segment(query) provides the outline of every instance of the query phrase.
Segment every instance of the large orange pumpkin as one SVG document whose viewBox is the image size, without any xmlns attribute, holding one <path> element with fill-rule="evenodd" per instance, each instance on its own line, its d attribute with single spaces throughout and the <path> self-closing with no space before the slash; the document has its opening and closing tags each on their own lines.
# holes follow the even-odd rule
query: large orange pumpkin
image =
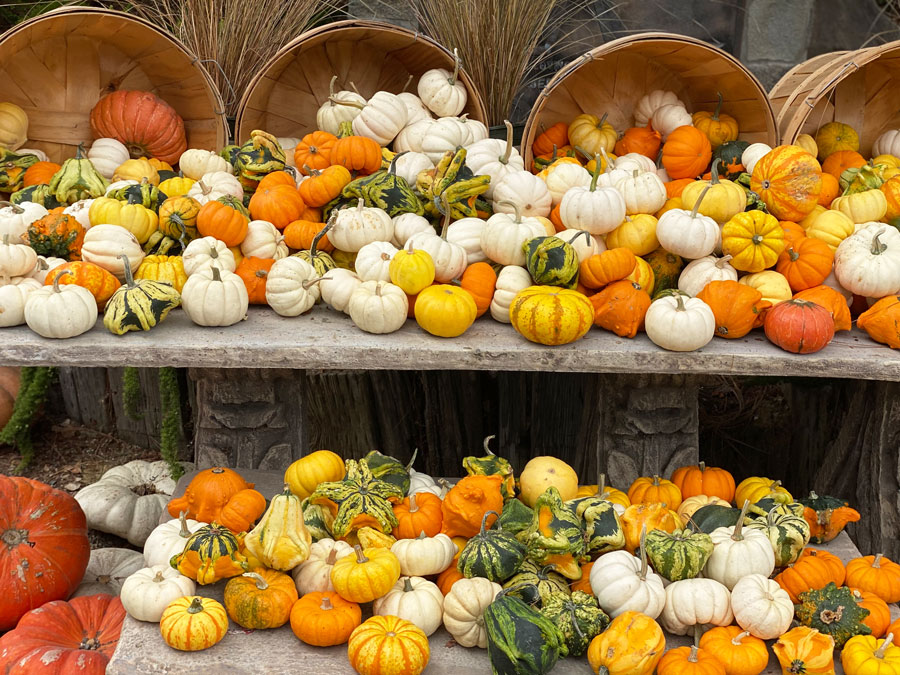
<svg viewBox="0 0 900 675">
<path fill-rule="evenodd" d="M 184 124 L 183 120 L 171 106 L 150 92 L 119 90 L 102 97 L 91 111 L 90 122 L 94 138 L 115 138 L 126 146 L 132 158 L 153 157 L 174 165 L 187 148 Z"/>
<path fill-rule="evenodd" d="M 102 311 L 110 298 L 121 285 L 117 278 L 108 271 L 93 263 L 82 261 L 73 261 L 60 266 L 50 271 L 45 279 L 45 285 L 51 286 L 58 277 L 60 285 L 72 284 L 81 286 L 89 290 L 96 300 L 98 310 Z M 67 271 L 71 274 L 62 274 Z"/>
<path fill-rule="evenodd" d="M 822 306 L 830 312 L 834 321 L 834 331 L 850 330 L 852 321 L 849 307 L 844 296 L 832 287 L 824 285 L 819 285 L 799 292 L 794 295 L 794 299 L 810 301 Z"/>
<path fill-rule="evenodd" d="M 306 207 L 297 189 L 286 185 L 277 185 L 262 189 L 258 188 L 250 199 L 249 206 L 250 214 L 254 219 L 267 221 L 271 223 L 279 230 L 284 230 L 290 223 L 299 219 Z"/>
<path fill-rule="evenodd" d="M 26 478 L 0 475 L 0 590 L 3 600 L 0 604 L 0 632 L 12 629 L 25 613 L 46 603 L 67 598 L 80 584 L 90 558 L 90 549 L 84 513 L 73 497 L 46 484 Z"/>
<path fill-rule="evenodd" d="M 719 498 L 729 503 L 734 499 L 735 487 L 735 482 L 731 473 L 722 468 L 706 466 L 705 462 L 700 462 L 699 465 L 681 466 L 672 473 L 671 480 L 681 491 L 683 500 L 702 495 Z"/>
<path fill-rule="evenodd" d="M 819 305 L 808 301 L 791 299 L 779 303 L 769 310 L 765 319 L 765 334 L 770 341 L 785 350 L 793 353 L 806 354 L 819 351 L 830 343 L 834 335 L 834 322 L 830 311 Z"/>
<path fill-rule="evenodd" d="M 694 178 L 703 174 L 709 165 L 712 155 L 712 150 L 710 142 L 706 135 L 698 129 L 689 125 L 685 125 L 674 130 L 668 137 L 662 148 L 662 164 L 671 179 Z"/>
<path fill-rule="evenodd" d="M 779 255 L 775 269 L 787 279 L 792 291 L 797 292 L 821 285 L 831 272 L 834 258 L 834 254 L 829 246 L 823 240 L 807 237 L 797 241 L 793 242 Z"/>
<path fill-rule="evenodd" d="M 857 322 L 858 327 L 866 332 L 873 341 L 889 345 L 891 348 L 900 349 L 900 296 L 888 296 L 879 300 L 858 317 Z"/>
<path fill-rule="evenodd" d="M 747 285 L 731 280 L 710 281 L 696 296 L 712 308 L 715 319 L 716 330 L 715 335 L 730 339 L 743 337 L 753 329 L 763 324 L 766 310 L 771 307 L 771 302 L 762 299 L 762 294 L 757 290 Z"/>
<path fill-rule="evenodd" d="M 823 186 L 821 166 L 813 156 L 798 146 L 778 146 L 761 158 L 754 167 L 751 179 L 751 190 L 757 193 L 765 204 L 771 214 L 780 220 L 799 222 L 816 207 Z"/>
<path fill-rule="evenodd" d="M 640 285 L 629 280 L 620 280 L 610 284 L 600 291 L 589 298 L 594 308 L 594 323 L 598 326 L 612 332 L 621 337 L 634 338 L 644 323 L 644 317 L 652 301 L 650 295 L 642 289 Z"/>
</svg>

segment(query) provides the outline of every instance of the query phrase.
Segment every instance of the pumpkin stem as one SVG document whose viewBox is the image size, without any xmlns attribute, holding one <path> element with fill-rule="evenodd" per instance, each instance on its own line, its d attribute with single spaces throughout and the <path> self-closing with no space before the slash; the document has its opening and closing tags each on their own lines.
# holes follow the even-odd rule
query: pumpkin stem
<svg viewBox="0 0 900 675">
<path fill-rule="evenodd" d="M 334 607 L 329 596 L 328 595 L 324 595 L 320 604 L 320 609 L 324 611 L 329 611 L 334 609 Z"/>
<path fill-rule="evenodd" d="M 706 468 L 705 462 L 704 461 L 700 461 L 698 465 L 698 467 L 701 472 L 705 472 Z"/>
<path fill-rule="evenodd" d="M 305 163 L 302 168 L 306 171 L 308 176 L 313 177 L 321 175 L 322 172 L 320 170 L 312 168 Z M 312 152 L 316 149 L 310 146 L 310 152 Z"/>
<path fill-rule="evenodd" d="M 595 128 L 599 129 L 598 130 L 602 129 L 602 128 L 605 123 L 608 116 L 608 112 L 604 112 Z"/>
<path fill-rule="evenodd" d="M 338 78 L 338 75 L 333 75 L 330 81 L 329 86 L 329 100 L 334 97 L 335 91 L 335 84 Z"/>
<path fill-rule="evenodd" d="M 318 241 L 326 235 L 329 230 L 333 227 L 336 221 L 338 210 L 334 209 L 330 215 L 326 224 L 314 237 L 310 249 L 310 261 L 313 266 L 316 257 Z M 358 208 L 362 210 L 363 199 L 360 198 L 358 204 Z"/>
<path fill-rule="evenodd" d="M 517 225 L 521 223 L 521 210 L 518 204 L 508 201 L 503 200 L 496 203 L 509 206 L 514 210 L 515 217 L 514 221 Z"/>
<path fill-rule="evenodd" d="M 873 654 L 874 657 L 878 659 L 883 659 L 886 651 L 888 647 L 892 645 L 893 639 L 893 633 L 888 633 L 880 646 Z"/>
<path fill-rule="evenodd" d="M 449 79 L 448 77 L 448 82 L 451 86 L 455 86 L 457 81 L 460 68 L 461 64 L 461 60 L 458 53 L 458 49 L 454 48 L 453 52 L 454 58 L 454 69 Z"/>
<path fill-rule="evenodd" d="M 766 524 L 768 528 L 772 528 L 775 523 L 776 512 L 777 506 L 769 510 L 766 517 Z"/>
<path fill-rule="evenodd" d="M 55 275 L 53 283 L 53 291 L 56 293 L 62 292 L 59 286 L 60 279 L 64 276 L 74 274 L 69 270 L 63 270 Z"/>
<path fill-rule="evenodd" d="M 717 157 L 713 161 L 711 169 L 711 176 L 710 185 L 718 185 L 720 182 L 718 167 L 721 162 L 721 159 Z"/>
<path fill-rule="evenodd" d="M 416 494 L 418 493 L 413 493 L 409 498 L 409 513 L 414 513 L 418 511 L 418 507 L 416 499 Z"/>
<path fill-rule="evenodd" d="M 129 288 L 134 288 L 136 285 L 135 280 L 134 282 L 132 271 L 130 267 L 130 263 L 126 254 L 123 253 L 117 256 L 117 258 L 123 260 L 124 264 L 124 273 L 126 286 Z"/>
<path fill-rule="evenodd" d="M 18 205 L 8 201 L 0 201 L 0 206 L 3 206 L 5 208 L 11 208 L 12 212 L 18 215 L 24 213 L 24 209 Z"/>
<path fill-rule="evenodd" d="M 305 281 L 301 284 L 304 290 L 307 290 L 315 284 L 320 282 L 326 279 L 326 277 L 318 277 L 318 278 L 310 280 Z"/>
<path fill-rule="evenodd" d="M 820 620 L 825 624 L 839 623 L 842 620 L 844 608 L 842 605 L 838 605 L 834 611 L 826 609 L 821 612 L 819 616 Z"/>
<path fill-rule="evenodd" d="M 414 75 L 410 74 L 406 82 L 402 88 L 400 93 L 406 92 L 414 77 Z"/>
<path fill-rule="evenodd" d="M 152 580 L 155 583 L 160 583 L 164 581 L 165 579 L 161 571 L 157 571 L 154 576 Z"/>
<path fill-rule="evenodd" d="M 499 161 L 504 165 L 508 164 L 513 147 L 513 126 L 509 120 L 503 120 L 507 130 L 506 147 L 504 154 L 499 157 Z"/>
<path fill-rule="evenodd" d="M 480 535 L 484 536 L 486 529 L 486 523 L 488 516 L 492 514 L 496 516 L 499 520 L 500 514 L 495 511 L 487 511 L 484 515 L 481 522 Z"/>
<path fill-rule="evenodd" d="M 333 566 L 337 559 L 337 552 L 336 548 L 332 548 L 329 552 L 325 559 L 325 564 Z"/>
<path fill-rule="evenodd" d="M 602 499 L 604 493 L 606 488 L 606 476 L 604 472 L 600 472 L 598 476 L 598 486 L 596 495 Z"/>
<path fill-rule="evenodd" d="M 686 311 L 684 303 L 680 294 L 674 295 L 676 302 L 676 311 Z"/>
<path fill-rule="evenodd" d="M 594 157 L 595 165 L 590 185 L 589 186 L 589 191 L 593 192 L 596 190 L 598 179 L 601 173 L 600 169 L 602 164 L 600 155 L 595 155 Z M 606 167 L 609 168 L 609 162 L 604 150 L 603 155 L 606 161 Z"/>
<path fill-rule="evenodd" d="M 186 511 L 180 511 L 179 516 L 180 525 L 180 529 L 179 536 L 186 539 L 190 537 L 191 534 L 187 526 L 186 519 Z"/>
<path fill-rule="evenodd" d="M 409 472 L 412 467 L 415 460 L 417 456 L 418 450 L 418 448 L 415 448 L 411 458 L 409 462 L 405 467 L 406 471 Z"/>
<path fill-rule="evenodd" d="M 212 275 L 212 280 L 216 282 L 220 282 L 222 281 L 219 269 L 216 265 L 211 265 Z"/>
<path fill-rule="evenodd" d="M 658 475 L 654 474 L 652 478 L 652 485 L 657 488 L 660 484 L 660 478 Z"/>
<path fill-rule="evenodd" d="M 345 99 L 339 99 L 332 95 L 330 95 L 328 99 L 333 105 L 341 105 L 356 108 L 360 110 L 364 109 L 367 104 L 362 104 L 356 101 L 349 100 Z"/>
<path fill-rule="evenodd" d="M 815 500 L 819 498 L 817 494 L 813 491 L 811 490 L 809 494 L 809 500 Z"/>
<path fill-rule="evenodd" d="M 406 576 L 408 577 L 404 577 L 403 593 L 404 592 L 411 592 L 414 590 L 411 584 L 410 577 Z"/>
<path fill-rule="evenodd" d="M 253 572 L 247 572 L 242 574 L 243 577 L 247 577 L 252 579 L 255 583 L 257 589 L 262 591 L 268 589 L 268 584 L 265 580 L 260 574 Z"/>
<path fill-rule="evenodd" d="M 357 556 L 357 564 L 363 564 L 369 562 L 369 558 L 366 557 L 362 548 L 359 544 L 354 545 L 354 550 Z"/>
<path fill-rule="evenodd" d="M 711 119 L 718 121 L 720 115 L 721 109 L 723 102 L 723 97 L 721 92 L 717 92 L 718 100 L 716 107 L 711 117 Z"/>
<path fill-rule="evenodd" d="M 872 565 L 873 568 L 878 569 L 880 568 L 880 562 L 883 555 L 882 553 L 877 553 L 874 558 Z"/>
<path fill-rule="evenodd" d="M 744 520 L 750 505 L 749 499 L 745 499 L 742 509 L 732 535 L 732 540 L 737 541 L 743 540 L 742 529 Z"/>
<path fill-rule="evenodd" d="M 715 261 L 715 265 L 717 268 L 722 269 L 726 263 L 732 259 L 732 257 L 729 253 Z"/>
<path fill-rule="evenodd" d="M 441 201 L 443 208 L 443 218 L 441 234 L 442 239 L 446 240 L 447 233 L 450 222 L 450 208 L 448 199 L 445 193 L 441 193 Z"/>
<path fill-rule="evenodd" d="M 639 575 L 639 580 L 645 581 L 648 570 L 648 560 L 645 546 L 646 530 L 646 523 L 642 527 L 640 539 L 640 553 L 641 565 Z"/>
<path fill-rule="evenodd" d="M 743 631 L 734 637 L 731 641 L 732 644 L 736 646 L 740 646 L 743 639 L 751 635 L 749 631 Z"/>
<path fill-rule="evenodd" d="M 698 659 L 698 647 L 696 644 L 692 644 L 690 648 L 690 653 L 687 659 L 688 662 L 693 663 L 697 663 Z"/>
<path fill-rule="evenodd" d="M 197 614 L 203 612 L 204 610 L 202 603 L 203 598 L 200 596 L 193 596 L 190 604 L 186 610 L 187 614 Z"/>
<path fill-rule="evenodd" d="M 697 218 L 698 210 L 704 198 L 712 186 L 711 184 L 707 184 L 701 192 L 691 211 L 691 219 Z"/>
</svg>

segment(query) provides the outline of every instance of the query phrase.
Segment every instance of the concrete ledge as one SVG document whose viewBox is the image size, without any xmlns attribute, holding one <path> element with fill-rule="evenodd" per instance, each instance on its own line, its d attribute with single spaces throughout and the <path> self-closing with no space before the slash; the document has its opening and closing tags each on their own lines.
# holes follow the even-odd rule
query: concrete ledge
<svg viewBox="0 0 900 675">
<path fill-rule="evenodd" d="M 840 332 L 828 347 L 814 355 L 791 355 L 768 342 L 759 330 L 740 340 L 715 339 L 698 353 L 675 353 L 656 348 L 644 334 L 631 341 L 596 328 L 575 344 L 559 347 L 546 347 L 528 342 L 508 326 L 483 317 L 461 338 L 447 340 L 427 335 L 410 320 L 400 331 L 383 337 L 359 331 L 347 317 L 320 306 L 305 316 L 293 319 L 280 317 L 267 308 L 251 308 L 248 321 L 226 328 L 201 328 L 193 325 L 182 310 L 176 310 L 164 323 L 150 332 L 113 336 L 99 323 L 94 329 L 78 337 L 59 341 L 42 338 L 23 326 L 0 330 L 0 364 L 105 367 L 129 365 L 210 368 L 264 368 L 364 370 L 466 370 L 629 373 L 677 373 L 817 377 L 900 381 L 900 353 L 871 341 L 862 331 Z"/>
</svg>

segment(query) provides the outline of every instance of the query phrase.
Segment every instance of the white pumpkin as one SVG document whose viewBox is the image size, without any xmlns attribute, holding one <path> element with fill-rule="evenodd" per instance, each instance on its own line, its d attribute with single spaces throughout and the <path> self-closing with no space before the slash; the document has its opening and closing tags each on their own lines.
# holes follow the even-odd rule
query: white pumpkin
<svg viewBox="0 0 900 675">
<path fill-rule="evenodd" d="M 728 255 L 718 258 L 713 255 L 709 255 L 689 262 L 679 275 L 678 284 L 678 289 L 693 297 L 697 295 L 709 283 L 713 281 L 737 281 L 738 276 L 737 272 L 729 263 L 732 257 Z"/>
<path fill-rule="evenodd" d="M 37 255 L 34 249 L 26 244 L 17 242 L 8 235 L 0 235 L 0 278 L 26 276 L 32 272 L 37 262 Z"/>
<path fill-rule="evenodd" d="M 113 138 L 100 138 L 95 140 L 87 152 L 87 157 L 96 170 L 107 180 L 111 180 L 117 168 L 131 158 L 128 148 L 118 140 Z"/>
<path fill-rule="evenodd" d="M 370 138 L 384 146 L 388 145 L 407 124 L 408 115 L 405 103 L 394 94 L 384 91 L 378 91 L 370 98 L 357 116 L 352 119 L 353 134 Z"/>
<path fill-rule="evenodd" d="M 595 561 L 590 572 L 590 584 L 601 608 L 613 618 L 629 610 L 641 612 L 654 619 L 662 613 L 665 600 L 665 591 L 661 577 L 649 569 L 645 552 L 638 558 L 624 550 L 606 553 Z"/>
<path fill-rule="evenodd" d="M 487 647 L 487 635 L 484 624 L 483 613 L 502 589 L 500 585 L 480 576 L 469 579 L 460 579 L 453 584 L 448 594 L 444 597 L 443 614 L 443 623 L 445 628 L 458 644 L 464 647 L 478 647 L 483 649 Z"/>
<path fill-rule="evenodd" d="M 646 156 L 639 153 L 627 153 L 617 157 L 612 163 L 612 168 L 625 171 L 630 174 L 636 170 L 642 172 L 656 172 L 657 168 L 653 160 Z"/>
<path fill-rule="evenodd" d="M 355 260 L 354 265 L 358 277 L 363 281 L 379 280 L 389 282 L 390 278 L 389 269 L 391 260 L 398 250 L 390 242 L 376 241 L 365 245 L 359 251 Z"/>
<path fill-rule="evenodd" d="M 132 273 L 136 272 L 144 258 L 145 254 L 135 235 L 120 225 L 101 224 L 93 227 L 85 233 L 81 253 L 83 260 L 94 263 L 113 274 L 121 281 L 125 280 L 124 270 L 125 262 L 120 256 L 126 256 Z"/>
<path fill-rule="evenodd" d="M 494 187 L 493 196 L 494 213 L 513 213 L 517 210 L 513 205 L 518 206 L 518 212 L 523 216 L 534 216 L 547 217 L 552 209 L 552 199 L 549 190 L 543 180 L 527 171 L 506 174 Z"/>
<path fill-rule="evenodd" d="M 667 104 L 659 107 L 653 114 L 651 122 L 653 129 L 659 132 L 664 140 L 676 129 L 682 126 L 688 126 L 692 125 L 692 115 L 679 103 L 675 104 Z"/>
<path fill-rule="evenodd" d="M 533 284 L 530 274 L 524 267 L 512 265 L 504 266 L 498 275 L 494 293 L 490 307 L 490 312 L 493 319 L 502 323 L 511 323 L 509 312 L 511 303 L 518 293 Z"/>
<path fill-rule="evenodd" d="M 393 222 L 388 214 L 381 209 L 364 206 L 364 200 L 359 198 L 357 208 L 348 208 L 339 210 L 328 233 L 329 240 L 340 250 L 355 253 L 367 244 L 376 241 L 390 241 L 393 235 Z"/>
<path fill-rule="evenodd" d="M 417 539 L 400 539 L 391 546 L 391 550 L 400 562 L 402 574 L 408 576 L 419 576 L 436 575 L 446 570 L 453 562 L 454 557 L 458 551 L 457 545 L 445 534 L 440 533 L 432 537 L 427 537 L 423 531 Z"/>
<path fill-rule="evenodd" d="M 760 159 L 771 151 L 772 147 L 764 143 L 758 142 L 749 145 L 743 152 L 741 156 L 741 161 L 747 173 L 752 174 L 754 168 L 756 164 Z"/>
<path fill-rule="evenodd" d="M 674 104 L 678 104 L 685 107 L 676 94 L 672 91 L 658 90 L 654 90 L 641 98 L 634 110 L 634 126 L 643 127 L 647 126 L 657 109 L 665 105 Z"/>
<path fill-rule="evenodd" d="M 645 214 L 652 214 L 658 211 L 665 205 L 667 198 L 666 188 L 662 181 L 655 173 L 649 172 L 641 173 L 639 169 L 634 169 L 631 175 L 619 182 L 615 187 L 623 196 L 626 207 L 626 215 Z"/>
<path fill-rule="evenodd" d="M 464 84 L 458 79 L 460 63 L 456 50 L 454 50 L 455 62 L 454 69 L 452 73 L 442 68 L 431 69 L 422 74 L 417 85 L 417 93 L 424 105 L 438 116 L 455 116 L 460 114 L 465 107 L 467 100 L 467 92 Z"/>
<path fill-rule="evenodd" d="M 794 616 L 794 606 L 789 594 L 775 581 L 760 574 L 751 574 L 744 577 L 737 582 L 731 592 L 731 601 L 736 623 L 752 635 L 765 640 L 774 639 L 788 631 Z"/>
<path fill-rule="evenodd" d="M 126 578 L 121 587 L 120 598 L 123 606 L 128 615 L 137 620 L 158 623 L 166 607 L 172 602 L 184 596 L 193 596 L 196 592 L 196 583 L 166 563 L 140 569 Z"/>
<path fill-rule="evenodd" d="M 589 187 L 592 181 L 592 175 L 581 165 L 569 162 L 555 164 L 549 168 L 544 180 L 551 195 L 553 207 L 559 204 L 568 190 L 574 187 Z"/>
<path fill-rule="evenodd" d="M 139 185 L 138 181 L 130 179 L 122 179 L 124 180 L 115 181 L 110 183 L 105 192 L 105 196 L 109 196 L 113 193 L 123 188 L 135 185 Z"/>
<path fill-rule="evenodd" d="M 713 254 L 721 238 L 721 230 L 717 222 L 710 217 L 699 214 L 697 210 L 710 186 L 706 186 L 691 211 L 683 209 L 673 209 L 663 214 L 658 221 L 656 233 L 660 245 L 668 251 L 687 259 L 693 260 Z"/>
<path fill-rule="evenodd" d="M 10 242 L 19 243 L 23 242 L 30 224 L 47 215 L 49 210 L 39 204 L 28 202 L 24 202 L 20 204 L 9 204 L 0 208 L 0 241 L 5 235 L 9 235 Z"/>
<path fill-rule="evenodd" d="M 303 259 L 293 256 L 276 261 L 272 266 L 267 276 L 266 283 L 266 302 L 278 315 L 291 317 L 297 316 L 311 309 L 320 296 L 320 290 L 316 280 L 318 276 L 313 266 Z"/>
<path fill-rule="evenodd" d="M 91 551 L 89 562 L 81 583 L 70 597 L 88 596 L 100 593 L 118 596 L 124 581 L 138 570 L 144 567 L 144 562 L 142 553 L 128 549 L 111 547 L 95 549 Z"/>
<path fill-rule="evenodd" d="M 466 145 L 468 146 L 488 138 L 489 136 L 489 131 L 485 124 L 478 120 L 468 118 L 468 112 L 458 117 L 465 128 L 466 132 Z"/>
<path fill-rule="evenodd" d="M 585 230 L 573 229 L 567 229 L 553 235 L 570 244 L 574 249 L 578 257 L 579 263 L 594 255 L 601 253 L 607 249 L 605 243 L 601 237 L 592 235 Z"/>
<path fill-rule="evenodd" d="M 249 302 L 246 286 L 242 278 L 233 272 L 210 265 L 196 271 L 188 277 L 181 292 L 182 307 L 192 322 L 201 326 L 231 326 L 246 318 Z"/>
<path fill-rule="evenodd" d="M 181 172 L 185 177 L 198 181 L 208 174 L 216 172 L 225 172 L 230 174 L 234 171 L 232 165 L 225 159 L 212 151 L 201 149 L 187 149 L 179 158 L 178 165 Z"/>
<path fill-rule="evenodd" d="M 481 247 L 481 237 L 487 222 L 475 216 L 458 220 L 450 224 L 447 230 L 447 241 L 460 246 L 465 250 L 467 258 L 467 266 L 488 259 Z"/>
<path fill-rule="evenodd" d="M 148 536 L 144 544 L 143 550 L 144 562 L 147 567 L 152 567 L 156 565 L 164 565 L 168 567 L 172 557 L 183 552 L 187 540 L 194 532 L 207 524 L 203 522 L 185 518 L 183 511 L 179 518 L 170 520 L 155 527 Z"/>
<path fill-rule="evenodd" d="M 77 201 L 73 204 L 66 207 L 63 212 L 64 214 L 69 215 L 76 219 L 85 230 L 89 229 L 91 225 L 89 214 L 90 207 L 94 200 L 92 199 L 86 199 Z"/>
<path fill-rule="evenodd" d="M 680 295 L 660 297 L 651 303 L 645 316 L 645 330 L 649 339 L 657 345 L 671 351 L 692 351 L 702 348 L 713 338 L 715 329 L 715 317 L 710 307 L 699 298 L 687 298 Z"/>
<path fill-rule="evenodd" d="M 703 575 L 708 578 L 717 580 L 731 590 L 742 578 L 751 574 L 760 574 L 767 578 L 774 571 L 775 562 L 774 551 L 766 533 L 762 531 L 743 527 L 743 518 L 746 512 L 747 503 L 741 513 L 735 526 L 716 528 L 710 535 L 713 541 L 714 548 L 703 570 Z"/>
<path fill-rule="evenodd" d="M 432 119 L 432 114 L 417 95 L 410 92 L 403 92 L 397 94 L 397 97 L 403 102 L 406 107 L 407 113 L 407 125 L 422 120 L 428 120 Z"/>
<path fill-rule="evenodd" d="M 543 224 L 534 217 L 521 217 L 517 204 L 510 204 L 514 211 L 515 215 L 511 216 L 507 213 L 495 212 L 486 222 L 481 235 L 481 249 L 490 260 L 504 265 L 523 266 L 526 261 L 523 245 L 529 239 L 547 234 Z"/>
<path fill-rule="evenodd" d="M 457 117 L 443 117 L 436 120 L 429 125 L 421 141 L 421 151 L 436 165 L 447 152 L 454 152 L 457 147 L 465 145 L 467 129 Z"/>
<path fill-rule="evenodd" d="M 513 128 L 509 121 L 505 119 L 504 123 L 507 128 L 507 137 L 505 141 L 490 138 L 478 141 L 468 146 L 465 164 L 475 175 L 488 175 L 492 178 L 488 189 L 484 194 L 487 199 L 491 199 L 493 195 L 493 186 L 504 178 L 507 174 L 525 170 L 524 161 L 517 149 L 513 145 Z"/>
<path fill-rule="evenodd" d="M 316 127 L 333 135 L 338 135 L 341 122 L 352 122 L 366 103 L 366 99 L 354 91 L 342 90 L 335 93 L 334 87 L 338 78 L 335 74 L 331 79 L 329 87 L 329 98 L 318 108 L 316 116 Z"/>
<path fill-rule="evenodd" d="M 407 494 L 410 498 L 410 511 L 413 512 L 417 510 L 415 494 L 425 492 L 430 493 L 443 499 L 449 489 L 449 484 L 444 480 L 436 481 L 433 477 L 429 475 L 411 468 L 409 473 L 410 475 L 410 487 Z"/>
<path fill-rule="evenodd" d="M 0 278 L 0 317 L 0 328 L 20 325 L 25 322 L 24 308 L 28 298 L 33 291 L 42 288 L 42 284 L 35 279 L 28 277 L 15 277 L 4 283 Z"/>
<path fill-rule="evenodd" d="M 682 580 L 671 583 L 665 588 L 665 605 L 659 618 L 660 623 L 665 630 L 675 635 L 687 635 L 693 632 L 695 626 L 728 626 L 734 621 L 729 590 L 718 581 L 698 578 Z"/>
<path fill-rule="evenodd" d="M 424 140 L 435 120 L 429 119 L 424 119 L 407 124 L 398 134 L 393 143 L 393 148 L 395 152 L 410 152 L 420 154 L 424 154 L 422 150 Z M 434 167 L 434 163 L 426 154 L 425 156 Z"/>
<path fill-rule="evenodd" d="M 422 216 L 412 213 L 403 213 L 393 218 L 392 220 L 394 227 L 392 236 L 390 242 L 397 248 L 403 248 L 412 235 L 422 232 L 434 234 L 434 228 L 428 220 Z"/>
<path fill-rule="evenodd" d="M 411 186 L 415 186 L 418 175 L 423 171 L 427 171 L 433 169 L 435 165 L 428 156 L 421 152 L 409 151 L 397 156 L 394 162 L 394 169 L 396 174 L 401 177 Z"/>
<path fill-rule="evenodd" d="M 58 267 L 67 263 L 67 261 L 61 258 L 39 256 L 34 268 L 29 276 L 42 284 L 44 283 L 48 274 Z"/>
<path fill-rule="evenodd" d="M 284 236 L 272 223 L 262 220 L 254 220 L 249 222 L 246 237 L 240 245 L 241 252 L 244 257 L 253 257 L 278 260 L 289 255 L 289 248 L 284 242 Z"/>
<path fill-rule="evenodd" d="M 621 193 L 614 187 L 597 187 L 593 181 L 588 187 L 576 187 L 566 192 L 560 204 L 559 217 L 567 229 L 578 229 L 587 231 L 593 235 L 605 234 L 619 227 L 625 219 L 626 209 L 625 201 Z"/>
<path fill-rule="evenodd" d="M 26 301 L 24 313 L 26 323 L 31 330 L 45 338 L 68 338 L 80 335 L 94 327 L 98 314 L 97 305 L 93 295 L 86 288 L 73 284 L 61 286 L 55 281 L 52 286 L 46 286 L 32 291 Z"/>
<path fill-rule="evenodd" d="M 296 168 L 294 157 L 294 151 L 296 147 L 301 141 L 301 139 L 296 137 L 278 137 L 277 141 L 284 151 L 285 155 L 285 163 L 289 166 Z"/>
<path fill-rule="evenodd" d="M 900 233 L 895 228 L 880 224 L 876 226 L 863 227 L 842 241 L 835 252 L 834 265 L 835 277 L 841 286 L 852 293 L 866 297 L 880 298 L 900 293 Z M 0 253 L 0 269 L 2 269 L 2 253 Z"/>
<path fill-rule="evenodd" d="M 340 312 L 347 312 L 350 298 L 362 281 L 356 273 L 342 268 L 336 268 L 327 271 L 319 284 L 321 296 L 325 303 Z"/>
<path fill-rule="evenodd" d="M 878 137 L 873 145 L 872 154 L 874 156 L 885 154 L 896 156 L 900 156 L 900 131 L 893 129 L 884 132 Z"/>
<path fill-rule="evenodd" d="M 427 635 L 432 634 L 442 625 L 444 597 L 437 585 L 419 576 L 402 576 L 387 594 L 375 600 L 373 604 L 373 614 L 395 616 L 413 623 Z"/>
<path fill-rule="evenodd" d="M 114 534 L 137 546 L 143 546 L 148 536 L 158 524 L 166 506 L 174 491 L 176 483 L 171 477 L 169 467 L 165 461 L 148 462 L 141 460 L 134 460 L 122 465 L 113 467 L 104 473 L 98 481 L 79 490 L 74 496 L 85 514 L 89 528 Z"/>
<path fill-rule="evenodd" d="M 236 268 L 236 263 L 233 252 L 222 241 L 210 236 L 206 236 L 194 240 L 189 243 L 183 252 L 182 259 L 186 275 L 190 276 L 200 270 L 213 266 L 217 267 L 224 271 L 234 272 Z"/>
<path fill-rule="evenodd" d="M 349 301 L 347 310 L 354 324 L 364 331 L 376 334 L 384 334 L 393 332 L 400 329 L 406 321 L 408 313 L 408 299 L 404 291 L 394 284 L 377 281 L 368 281 L 360 284 L 353 292 Z"/>
<path fill-rule="evenodd" d="M 832 288 L 840 293 L 847 301 L 848 306 L 852 304 L 853 293 L 842 287 L 835 278 L 834 269 L 832 270 L 823 282 L 823 284 Z"/>
<path fill-rule="evenodd" d="M 355 549 L 346 542 L 325 538 L 313 543 L 310 547 L 309 557 L 291 572 L 298 592 L 301 596 L 311 592 L 323 592 L 334 591 L 334 587 L 331 581 L 331 571 L 336 561 L 353 553 Z"/>
<path fill-rule="evenodd" d="M 214 171 L 202 175 L 188 191 L 187 195 L 202 205 L 226 196 L 230 196 L 243 200 L 243 188 L 237 178 L 228 171 Z"/>
<path fill-rule="evenodd" d="M 444 283 L 452 281 L 460 277 L 466 269 L 468 257 L 467 251 L 461 246 L 433 233 L 422 232 L 413 235 L 407 242 L 406 247 L 425 251 L 431 256 L 435 269 L 435 282 Z"/>
</svg>

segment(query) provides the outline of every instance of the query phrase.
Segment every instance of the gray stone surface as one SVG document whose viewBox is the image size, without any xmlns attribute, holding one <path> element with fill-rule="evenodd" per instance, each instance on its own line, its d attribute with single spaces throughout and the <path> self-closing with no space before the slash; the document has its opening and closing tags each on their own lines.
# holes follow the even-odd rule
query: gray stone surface
<svg viewBox="0 0 900 675">
<path fill-rule="evenodd" d="M 874 342 L 859 331 L 841 332 L 822 352 L 801 356 L 789 354 L 770 344 L 758 330 L 739 340 L 714 340 L 703 349 L 692 353 L 667 352 L 651 344 L 644 334 L 631 341 L 596 328 L 575 344 L 551 348 L 528 342 L 507 325 L 482 318 L 463 337 L 447 340 L 426 334 L 410 321 L 397 333 L 380 336 L 361 332 L 347 317 L 318 306 L 310 314 L 292 319 L 279 317 L 267 308 L 251 308 L 248 320 L 227 328 L 202 328 L 192 325 L 182 310 L 174 311 L 164 323 L 150 332 L 113 336 L 99 323 L 94 329 L 73 339 L 53 340 L 42 338 L 23 326 L 0 331 L 0 364 L 13 365 L 190 367 L 199 368 L 277 368 L 342 370 L 460 370 L 634 373 L 669 373 L 829 377 L 900 381 L 900 354 Z"/>
<path fill-rule="evenodd" d="M 807 58 L 807 47 L 811 34 L 814 0 L 747 0 L 740 54 L 740 59 L 760 80 L 768 90 L 789 68 Z"/>
</svg>

